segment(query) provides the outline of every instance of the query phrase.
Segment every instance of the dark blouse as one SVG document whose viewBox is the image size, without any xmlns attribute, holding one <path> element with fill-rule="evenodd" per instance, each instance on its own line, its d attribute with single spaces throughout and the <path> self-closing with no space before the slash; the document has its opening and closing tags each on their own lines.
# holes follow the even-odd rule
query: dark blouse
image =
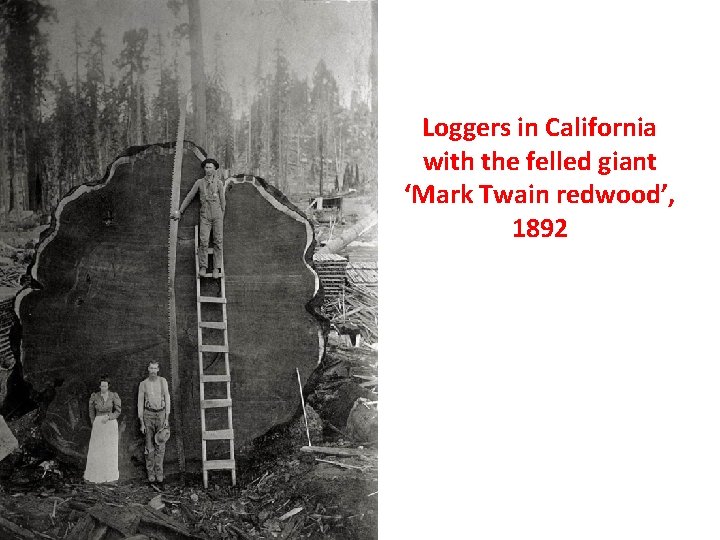
<svg viewBox="0 0 720 540">
<path fill-rule="evenodd" d="M 117 419 L 121 412 L 121 401 L 117 393 L 109 391 L 107 395 L 107 400 L 104 400 L 100 392 L 96 392 L 91 395 L 89 402 L 89 414 L 91 422 L 94 422 L 95 417 L 99 415 L 108 416 L 109 420 Z"/>
</svg>

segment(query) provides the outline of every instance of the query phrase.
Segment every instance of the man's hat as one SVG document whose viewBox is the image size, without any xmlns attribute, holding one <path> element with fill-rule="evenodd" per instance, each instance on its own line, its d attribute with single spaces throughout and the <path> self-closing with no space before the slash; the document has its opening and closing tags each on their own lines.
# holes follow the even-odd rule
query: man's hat
<svg viewBox="0 0 720 540">
<path fill-rule="evenodd" d="M 201 164 L 201 167 L 203 170 L 207 163 L 213 164 L 216 170 L 220 169 L 219 168 L 219 164 L 215 159 L 209 158 L 204 160 Z"/>
<path fill-rule="evenodd" d="M 162 444 L 168 441 L 170 437 L 170 428 L 166 427 L 156 432 L 156 433 L 154 437 L 155 443 L 158 444 Z"/>
</svg>

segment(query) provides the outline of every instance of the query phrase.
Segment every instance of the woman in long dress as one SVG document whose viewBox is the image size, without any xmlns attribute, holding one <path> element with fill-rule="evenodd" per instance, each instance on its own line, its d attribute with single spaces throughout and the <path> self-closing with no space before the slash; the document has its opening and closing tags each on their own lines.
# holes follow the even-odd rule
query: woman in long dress
<svg viewBox="0 0 720 540">
<path fill-rule="evenodd" d="M 118 426 L 117 419 L 121 412 L 121 401 L 117 393 L 109 391 L 109 380 L 107 376 L 102 376 L 100 382 L 100 391 L 92 394 L 89 401 L 89 413 L 92 429 L 88 452 L 84 480 L 95 483 L 112 482 L 119 480 L 118 457 Z"/>
</svg>

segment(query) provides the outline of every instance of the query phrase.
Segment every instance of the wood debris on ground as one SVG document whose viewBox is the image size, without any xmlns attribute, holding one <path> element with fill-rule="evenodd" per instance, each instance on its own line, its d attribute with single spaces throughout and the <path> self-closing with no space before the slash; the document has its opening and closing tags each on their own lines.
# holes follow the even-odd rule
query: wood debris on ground
<svg viewBox="0 0 720 540">
<path fill-rule="evenodd" d="M 354 328 L 362 335 L 365 342 L 372 344 L 378 342 L 378 295 L 377 288 L 365 284 L 356 283 L 346 285 L 343 295 L 334 299 L 323 306 L 324 313 L 335 327 L 343 334 L 350 333 Z"/>
<path fill-rule="evenodd" d="M 27 531 L 27 538 L 89 538 L 91 533 L 102 539 L 100 531 L 105 526 L 127 535 L 155 530 L 157 538 L 310 538 L 362 539 L 376 538 L 377 520 L 377 504 L 367 495 L 377 490 L 377 457 L 372 454 L 346 457 L 338 456 L 328 462 L 303 460 L 297 451 L 263 464 L 267 469 L 253 482 L 245 477 L 245 486 L 213 485 L 207 490 L 203 490 L 200 478 L 186 486 L 177 485 L 170 479 L 160 495 L 148 485 L 135 482 L 110 486 L 85 484 L 75 479 L 49 480 L 30 489 L 7 486 L 0 495 L 0 512 L 6 521 L 0 521 L 0 537 L 12 538 L 9 531 Z"/>
<path fill-rule="evenodd" d="M 0 266 L 0 286 L 7 287 L 19 288 L 26 271 L 15 266 Z"/>
<path fill-rule="evenodd" d="M 155 538 L 299 539 L 364 540 L 377 538 L 377 446 L 362 448 L 328 426 L 327 430 L 313 430 L 313 451 L 308 452 L 291 437 L 292 425 L 263 437 L 242 455 L 238 463 L 238 484 L 233 488 L 223 476 L 211 477 L 210 489 L 204 491 L 200 475 L 188 475 L 186 486 L 177 478 L 168 478 L 161 492 L 138 480 L 111 485 L 92 485 L 81 481 L 81 472 L 45 455 L 20 454 L 13 475 L 3 478 L 0 490 L 0 514 L 8 523 L 0 523 L 0 538 L 47 538 L 54 539 L 80 538 L 89 531 L 98 535 L 122 529 L 125 538 L 154 531 Z M 326 354 L 325 366 L 346 366 L 342 380 L 353 382 L 352 373 L 377 373 L 377 353 L 370 349 L 333 347 Z M 337 377 L 320 370 L 324 374 L 318 383 L 321 388 L 331 379 L 337 381 Z M 27 533 L 6 532 L 13 526 Z M 21 441 L 34 439 L 18 437 Z"/>
</svg>

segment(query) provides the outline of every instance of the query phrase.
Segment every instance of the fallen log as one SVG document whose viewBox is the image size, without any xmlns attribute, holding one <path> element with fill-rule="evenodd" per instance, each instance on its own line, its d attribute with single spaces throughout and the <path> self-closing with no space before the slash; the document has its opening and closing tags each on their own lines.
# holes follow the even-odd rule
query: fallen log
<svg viewBox="0 0 720 540">
<path fill-rule="evenodd" d="M 206 537 L 194 534 L 182 524 L 171 519 L 158 511 L 140 506 L 106 508 L 107 505 L 98 504 L 87 511 L 66 537 L 70 540 L 84 540 L 88 538 L 96 538 L 100 539 L 109 538 L 164 538 L 176 540 L 202 540 Z"/>
<path fill-rule="evenodd" d="M 333 455 L 342 456 L 366 456 L 374 453 L 375 452 L 363 449 L 332 447 L 311 446 L 301 446 L 301 452 L 313 454 Z"/>
<path fill-rule="evenodd" d="M 341 468 L 359 470 L 365 471 L 368 467 L 366 466 L 357 466 L 343 463 L 331 460 L 327 460 L 319 458 L 315 458 L 315 461 L 320 462 L 331 464 L 337 466 Z"/>
<path fill-rule="evenodd" d="M 0 533 L 2 538 L 12 539 L 31 540 L 35 539 L 36 535 L 32 532 L 0 516 Z"/>
<path fill-rule="evenodd" d="M 317 253 L 336 253 L 377 224 L 378 220 L 378 216 L 377 211 L 374 211 L 356 224 L 343 232 L 341 235 L 331 240 L 324 246 L 318 249 Z"/>
<path fill-rule="evenodd" d="M 57 379 L 65 379 L 50 404 L 42 428 L 43 435 L 60 453 L 83 464 L 91 431 L 86 402 L 98 386 L 100 374 L 107 373 L 124 406 L 119 422 L 120 479 L 142 475 L 143 445 L 135 409 L 138 383 L 146 376 L 148 361 L 160 361 L 161 373 L 171 383 L 168 337 L 168 236 L 174 144 L 130 148 L 112 163 L 102 181 L 78 187 L 59 203 L 50 226 L 41 238 L 30 272 L 33 285 L 20 291 L 14 304 L 22 329 L 21 353 L 24 377 L 38 389 Z M 321 357 L 324 345 L 319 323 L 310 309 L 318 291 L 318 278 L 310 266 L 314 235 L 309 221 L 278 191 L 259 178 L 243 176 L 227 180 L 224 251 L 234 433 L 236 447 L 291 419 L 300 404 L 295 367 L 305 382 Z M 183 406 L 184 444 L 187 460 L 200 460 L 199 391 L 194 231 L 200 217 L 197 198 L 187 209 L 179 225 L 175 285 L 179 363 L 179 384 Z M 181 185 L 183 196 L 203 173 L 199 166 L 205 155 L 196 145 L 185 141 Z M 215 417 L 209 414 L 207 430 L 227 428 L 224 409 Z M 216 374 L 222 362 L 205 354 L 205 374 Z M 220 398 L 221 385 L 206 385 L 206 399 Z M 219 320 L 212 304 L 202 311 L 203 320 Z M 175 444 L 167 445 L 166 468 L 175 461 Z M 220 330 L 215 337 L 205 334 L 204 343 L 210 345 L 222 337 Z M 205 285 L 217 288 L 217 281 Z"/>
</svg>

